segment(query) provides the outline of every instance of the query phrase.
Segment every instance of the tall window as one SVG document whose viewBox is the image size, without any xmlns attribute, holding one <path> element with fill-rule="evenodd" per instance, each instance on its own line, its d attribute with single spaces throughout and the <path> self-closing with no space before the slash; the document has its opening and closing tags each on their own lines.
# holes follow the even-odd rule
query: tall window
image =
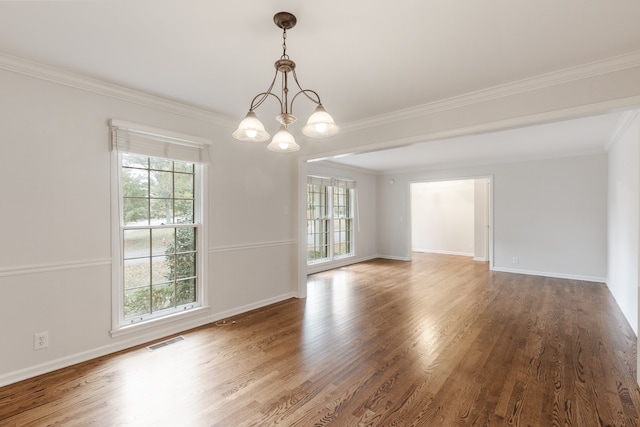
<svg viewBox="0 0 640 427">
<path fill-rule="evenodd" d="M 117 179 L 118 233 L 114 240 L 119 259 L 119 268 L 115 269 L 114 329 L 124 326 L 192 309 L 202 305 L 203 261 L 203 213 L 203 165 L 201 161 L 206 148 L 192 143 L 188 145 L 184 139 L 139 132 L 123 126 L 114 126 L 112 121 L 113 142 Z"/>
<path fill-rule="evenodd" d="M 197 302 L 196 282 L 198 278 L 196 269 L 197 227 L 194 212 L 195 200 L 194 196 L 195 164 L 123 153 L 121 157 L 122 175 L 122 238 L 124 271 L 123 276 L 123 319 L 137 319 L 186 304 L 190 306 Z"/>
<path fill-rule="evenodd" d="M 353 197 L 356 182 L 312 176 L 309 175 L 307 189 L 307 222 L 308 238 L 307 260 L 309 264 L 313 263 L 329 261 L 339 258 L 353 255 Z"/>
<path fill-rule="evenodd" d="M 333 225 L 333 256 L 338 257 L 352 254 L 352 237 L 353 239 L 352 227 L 353 221 L 351 197 L 351 189 L 341 186 L 334 186 L 332 189 L 332 207 L 333 213 L 332 217 Z"/>
<path fill-rule="evenodd" d="M 328 260 L 330 256 L 329 240 L 330 232 L 329 226 L 330 222 L 329 215 L 329 187 L 320 183 L 308 183 L 307 190 L 307 197 L 308 201 L 307 212 L 308 246 L 307 256 L 310 263 L 319 261 Z"/>
</svg>

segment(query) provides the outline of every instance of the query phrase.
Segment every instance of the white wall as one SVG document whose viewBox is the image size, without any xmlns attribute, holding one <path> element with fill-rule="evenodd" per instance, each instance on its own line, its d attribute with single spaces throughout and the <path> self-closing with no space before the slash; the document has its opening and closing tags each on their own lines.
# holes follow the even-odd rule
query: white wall
<svg viewBox="0 0 640 427">
<path fill-rule="evenodd" d="M 439 253 L 469 256 L 474 256 L 474 228 L 475 180 L 458 180 L 450 181 L 412 183 L 410 188 L 411 208 L 411 243 L 413 251 Z"/>
<path fill-rule="evenodd" d="M 470 178 L 493 175 L 493 207 L 494 227 L 493 232 L 494 270 L 508 271 L 604 282 L 607 272 L 606 262 L 607 206 L 607 156 L 603 154 L 566 158 L 481 166 L 447 170 L 415 172 L 382 176 L 378 179 L 378 236 L 380 254 L 393 259 L 410 259 L 410 243 L 406 219 L 408 214 L 409 183 L 417 181 Z M 514 256 L 520 260 L 518 264 L 511 263 Z M 392 177 L 395 181 L 394 186 L 387 183 Z"/>
<path fill-rule="evenodd" d="M 312 175 L 356 181 L 356 195 L 357 199 L 355 212 L 354 249 L 354 256 L 333 261 L 305 266 L 305 271 L 309 274 L 373 258 L 377 255 L 377 207 L 376 176 L 360 169 L 346 167 L 337 163 L 326 162 L 312 162 L 307 164 L 307 174 Z"/>
<path fill-rule="evenodd" d="M 588 156 L 504 165 L 496 170 L 494 184 L 494 269 L 505 271 L 513 270 L 560 277 L 571 277 L 604 282 L 607 274 L 606 255 L 607 229 L 607 155 Z M 519 264 L 513 264 L 513 257 L 519 258 Z"/>
<path fill-rule="evenodd" d="M 609 151 L 608 198 L 609 202 L 608 219 L 608 278 L 607 283 L 609 288 L 633 330 L 638 333 L 638 302 L 640 235 L 640 118 L 636 113 L 629 122 L 626 131 Z"/>
<path fill-rule="evenodd" d="M 296 202 L 295 158 L 275 155 L 261 145 L 238 143 L 229 136 L 234 128 L 208 113 L 133 93 L 107 96 L 0 69 L 0 119 L 2 158 L 0 173 L 2 192 L 0 231 L 0 335 L 3 341 L 0 357 L 0 386 L 24 378 L 157 338 L 258 306 L 296 295 L 296 224 L 294 207 Z M 111 285 L 110 154 L 108 121 L 114 118 L 206 138 L 213 140 L 209 181 L 209 276 L 206 285 L 211 307 L 200 314 L 175 323 L 115 338 L 111 337 Z M 50 348 L 33 351 L 34 332 L 49 331 Z"/>
</svg>

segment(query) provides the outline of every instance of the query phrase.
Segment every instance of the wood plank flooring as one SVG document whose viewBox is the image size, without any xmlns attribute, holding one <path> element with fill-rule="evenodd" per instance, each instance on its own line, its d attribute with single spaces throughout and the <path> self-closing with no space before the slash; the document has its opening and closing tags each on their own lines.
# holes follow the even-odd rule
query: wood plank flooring
<svg viewBox="0 0 640 427">
<path fill-rule="evenodd" d="M 210 325 L 184 333 L 185 340 L 152 352 L 139 348 L 93 360 L 0 389 L 0 426 L 342 426 L 635 426 L 639 425 L 640 393 L 636 381 L 636 338 L 604 284 L 490 272 L 486 265 L 463 257 L 415 253 L 412 262 L 376 260 L 310 276 L 308 298 L 288 300 L 229 319 L 225 326 Z"/>
</svg>

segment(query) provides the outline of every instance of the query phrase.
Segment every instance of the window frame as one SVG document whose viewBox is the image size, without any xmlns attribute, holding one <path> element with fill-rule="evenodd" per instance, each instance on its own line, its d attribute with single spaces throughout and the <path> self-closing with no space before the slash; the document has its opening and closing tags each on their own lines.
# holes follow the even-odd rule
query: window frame
<svg viewBox="0 0 640 427">
<path fill-rule="evenodd" d="M 115 337 L 162 324 L 171 323 L 184 318 L 208 312 L 207 277 L 208 246 L 207 239 L 207 221 L 208 147 L 210 141 L 200 138 L 159 129 L 113 120 L 110 123 L 112 135 L 112 151 L 111 155 L 112 175 L 111 195 L 112 227 L 112 325 L 111 336 Z M 146 315 L 125 318 L 124 311 L 124 236 L 125 230 L 139 229 L 182 228 L 183 224 L 174 224 L 139 226 L 127 226 L 124 222 L 123 214 L 122 175 L 123 171 L 122 154 L 126 152 L 146 157 L 194 163 L 194 189 L 193 223 L 185 224 L 186 227 L 194 227 L 195 231 L 196 297 L 195 302 L 157 311 Z M 171 157 L 147 154 L 145 146 L 132 148 L 126 144 L 125 149 L 120 149 L 126 142 L 123 132 L 130 133 L 141 132 L 152 153 L 157 154 L 157 148 L 163 145 L 162 152 L 174 153 Z M 185 150 L 187 144 L 198 151 L 199 161 L 177 157 L 184 157 L 178 150 Z"/>
<path fill-rule="evenodd" d="M 307 212 L 307 264 L 313 264 L 329 260 L 331 256 L 331 219 L 330 215 L 331 209 L 330 198 L 331 200 L 331 194 L 328 186 L 308 183 L 307 186 L 307 200 L 309 200 L 309 187 L 318 187 L 319 191 L 312 191 L 313 196 L 312 199 L 315 203 L 315 194 L 324 199 L 324 204 L 320 205 L 313 204 L 314 210 L 314 214 L 319 205 L 322 211 L 322 215 L 314 218 L 309 218 L 309 212 Z M 314 252 L 317 248 L 321 248 L 321 252 L 327 256 L 319 258 L 314 258 L 311 262 L 309 259 L 309 247 L 308 245 L 310 234 L 313 234 L 314 244 Z M 321 238 L 322 241 L 319 245 L 315 243 L 317 236 L 326 236 Z M 313 233 L 310 232 L 310 221 L 313 222 Z M 318 227 L 323 230 L 318 232 Z"/>
<path fill-rule="evenodd" d="M 354 218 L 354 202 L 353 204 L 355 190 L 344 186 L 335 185 L 331 187 L 332 198 L 331 207 L 332 210 L 331 215 L 331 252 L 332 260 L 346 258 L 344 257 L 354 256 L 354 230 L 353 226 Z M 336 193 L 341 190 L 345 190 L 345 201 L 344 206 L 346 206 L 348 210 L 348 215 L 341 216 L 336 214 L 336 210 L 340 205 L 336 206 L 336 196 L 340 197 Z M 336 221 L 344 221 L 345 226 L 345 230 L 337 231 L 340 233 L 345 233 L 345 237 L 344 241 L 340 240 L 336 243 Z M 346 253 L 336 254 L 336 245 L 343 244 L 344 243 L 348 247 L 348 251 Z"/>
<path fill-rule="evenodd" d="M 355 236 L 354 229 L 356 204 L 356 185 L 355 181 L 321 177 L 310 175 L 307 178 L 307 201 L 309 198 L 309 190 L 310 186 L 319 186 L 325 189 L 327 210 L 326 217 L 322 218 L 309 219 L 307 214 L 307 248 L 306 265 L 310 266 L 340 260 L 346 258 L 355 256 Z M 328 235 L 327 244 L 327 257 L 309 260 L 309 221 L 325 220 L 328 224 L 326 234 Z M 336 220 L 345 220 L 345 225 L 350 224 L 345 231 L 347 234 L 345 241 L 349 247 L 350 251 L 348 253 L 336 255 L 335 246 L 335 234 L 336 230 L 335 223 Z M 334 208 L 335 202 L 336 189 L 343 189 L 347 190 L 348 198 L 347 206 L 349 211 L 348 216 L 336 216 Z"/>
</svg>

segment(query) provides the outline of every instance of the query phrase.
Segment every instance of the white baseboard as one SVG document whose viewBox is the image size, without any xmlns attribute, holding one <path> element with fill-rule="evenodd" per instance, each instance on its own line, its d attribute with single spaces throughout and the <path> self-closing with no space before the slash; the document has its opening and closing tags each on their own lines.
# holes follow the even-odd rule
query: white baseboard
<svg viewBox="0 0 640 427">
<path fill-rule="evenodd" d="M 487 262 L 490 260 L 484 257 L 473 257 L 473 261 L 480 262 Z"/>
<path fill-rule="evenodd" d="M 501 272 L 521 274 L 555 278 L 576 280 L 601 283 L 606 283 L 606 278 L 600 277 L 587 276 L 568 274 L 536 271 L 516 269 L 505 268 L 497 267 L 493 267 L 491 271 Z"/>
<path fill-rule="evenodd" d="M 415 248 L 411 250 L 414 252 L 431 253 L 438 254 L 451 255 L 464 256 L 468 256 L 472 257 L 474 253 L 464 252 L 448 251 L 427 249 Z"/>
<path fill-rule="evenodd" d="M 211 315 L 211 322 L 215 322 L 256 309 L 270 305 L 288 299 L 293 298 L 297 298 L 298 296 L 297 292 L 292 292 L 269 298 L 264 300 L 249 304 L 239 307 L 221 312 L 216 313 Z"/>
<path fill-rule="evenodd" d="M 176 334 L 220 320 L 297 296 L 296 292 L 292 292 L 225 311 L 216 313 L 211 313 L 204 308 L 201 315 L 189 317 L 188 319 L 181 319 L 170 324 L 165 324 L 160 327 L 142 331 L 138 333 L 131 333 L 129 337 L 107 345 L 74 354 L 16 371 L 10 372 L 0 375 L 0 387 L 70 366 L 140 345 L 172 335 Z"/>
</svg>

